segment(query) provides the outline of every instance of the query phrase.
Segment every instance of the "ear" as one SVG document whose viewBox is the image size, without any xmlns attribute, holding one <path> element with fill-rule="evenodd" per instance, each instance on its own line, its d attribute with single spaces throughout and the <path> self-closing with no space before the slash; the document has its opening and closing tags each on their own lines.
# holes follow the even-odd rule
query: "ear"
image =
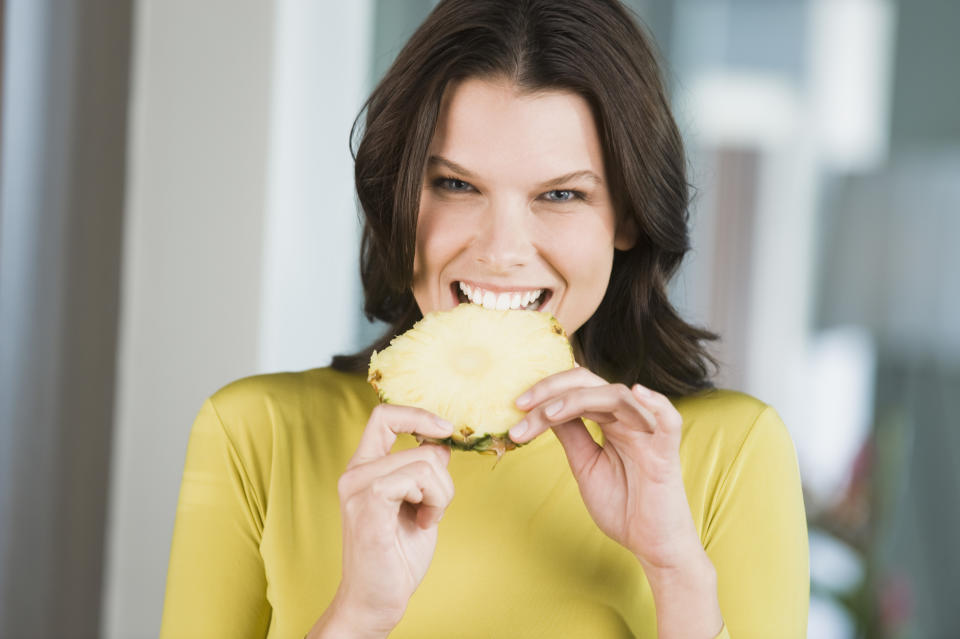
<svg viewBox="0 0 960 639">
<path fill-rule="evenodd" d="M 615 233 L 614 244 L 614 248 L 621 251 L 628 251 L 635 246 L 637 238 L 637 228 L 635 220 L 632 217 L 619 223 Z"/>
</svg>

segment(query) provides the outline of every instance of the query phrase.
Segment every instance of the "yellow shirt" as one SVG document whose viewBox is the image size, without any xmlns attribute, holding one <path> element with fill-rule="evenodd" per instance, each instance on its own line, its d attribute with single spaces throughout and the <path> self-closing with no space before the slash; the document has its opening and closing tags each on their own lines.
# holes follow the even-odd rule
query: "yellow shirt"
<svg viewBox="0 0 960 639">
<path fill-rule="evenodd" d="M 225 386 L 204 403 L 193 426 L 187 452 L 170 558 L 161 638 L 302 638 L 330 603 L 341 577 L 341 534 L 337 482 L 378 399 L 363 377 L 325 369 L 248 377 Z M 559 442 L 550 430 L 528 445 L 507 453 L 495 468 L 495 457 L 455 450 L 448 465 L 457 491 L 441 523 L 434 560 L 391 638 L 517 637 L 574 638 L 656 637 L 655 609 L 650 588 L 633 554 L 600 532 L 585 508 Z M 680 454 L 688 501 L 702 542 L 718 573 L 719 603 L 726 624 L 720 637 L 777 639 L 804 638 L 809 598 L 807 531 L 796 454 L 788 432 L 773 409 L 750 396 L 728 391 L 713 391 L 674 402 L 684 420 Z M 395 450 L 416 445 L 412 437 L 401 434 Z M 600 441 L 599 427 L 588 421 L 594 437 Z"/>
</svg>

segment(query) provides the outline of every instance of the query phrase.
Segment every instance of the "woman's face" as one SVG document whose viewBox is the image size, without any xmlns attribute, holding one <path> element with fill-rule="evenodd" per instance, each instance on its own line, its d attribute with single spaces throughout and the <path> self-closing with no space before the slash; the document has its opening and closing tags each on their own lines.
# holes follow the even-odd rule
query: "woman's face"
<svg viewBox="0 0 960 639">
<path fill-rule="evenodd" d="M 468 79 L 446 90 L 421 192 L 414 263 L 413 292 L 422 313 L 450 309 L 471 297 L 473 302 L 497 308 L 534 308 L 552 313 L 571 336 L 596 310 L 606 292 L 615 248 L 626 250 L 634 244 L 632 238 L 615 235 L 615 215 L 608 190 L 600 141 L 587 101 L 570 92 L 556 91 L 524 95 L 505 80 Z"/>
</svg>

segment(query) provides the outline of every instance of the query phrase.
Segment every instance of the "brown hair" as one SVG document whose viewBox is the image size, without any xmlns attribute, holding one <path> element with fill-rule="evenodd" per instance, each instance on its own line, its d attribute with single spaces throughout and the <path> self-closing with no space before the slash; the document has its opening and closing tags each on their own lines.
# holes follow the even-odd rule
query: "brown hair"
<svg viewBox="0 0 960 639">
<path fill-rule="evenodd" d="M 507 77 L 523 91 L 564 90 L 582 96 L 592 108 L 600 137 L 609 186 L 619 224 L 634 224 L 638 240 L 630 251 L 616 251 L 608 288 L 595 314 L 571 337 L 586 366 L 612 382 L 639 383 L 665 394 L 684 395 L 711 387 L 709 365 L 717 365 L 701 343 L 718 336 L 684 322 L 668 300 L 667 284 L 689 249 L 688 200 L 683 144 L 666 100 L 656 57 L 644 32 L 617 0 L 442 0 L 411 38 L 364 105 L 366 116 L 362 138 L 355 152 L 355 182 L 364 217 L 361 251 L 361 274 L 367 319 L 379 319 L 391 325 L 381 338 L 358 354 L 334 356 L 332 367 L 341 371 L 365 372 L 372 349 L 380 350 L 422 317 L 411 290 L 417 218 L 423 175 L 445 87 L 468 77 Z M 359 115 L 351 132 L 351 141 L 357 138 Z"/>
</svg>

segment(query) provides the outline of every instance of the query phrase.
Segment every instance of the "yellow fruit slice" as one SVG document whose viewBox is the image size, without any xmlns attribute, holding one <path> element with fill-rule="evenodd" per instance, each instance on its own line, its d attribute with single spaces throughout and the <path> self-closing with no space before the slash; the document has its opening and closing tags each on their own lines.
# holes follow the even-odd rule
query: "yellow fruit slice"
<svg viewBox="0 0 960 639">
<path fill-rule="evenodd" d="M 515 407 L 514 400 L 542 378 L 574 367 L 573 351 L 562 327 L 549 313 L 527 310 L 493 310 L 465 302 L 452 310 L 429 313 L 409 330 L 393 339 L 385 350 L 372 353 L 367 379 L 378 392 L 381 402 L 421 407 L 455 424 L 453 436 L 439 442 L 459 449 L 501 454 L 517 446 L 507 435 L 508 429 L 524 418 L 525 413 Z"/>
</svg>

